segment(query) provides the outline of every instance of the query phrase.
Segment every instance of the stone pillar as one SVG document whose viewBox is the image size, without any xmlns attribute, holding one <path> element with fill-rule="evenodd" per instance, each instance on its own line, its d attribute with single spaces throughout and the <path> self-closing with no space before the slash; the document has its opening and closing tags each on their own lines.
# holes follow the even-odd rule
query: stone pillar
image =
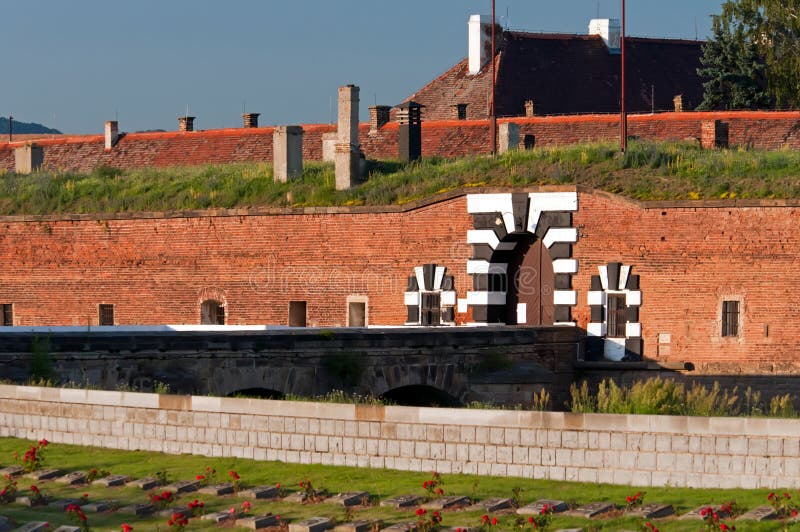
<svg viewBox="0 0 800 532">
<path fill-rule="evenodd" d="M 520 141 L 520 129 L 518 124 L 507 122 L 499 124 L 498 129 L 498 153 L 501 154 L 511 150 L 518 150 Z"/>
<path fill-rule="evenodd" d="M 259 128 L 258 122 L 258 118 L 260 115 L 260 113 L 246 113 L 242 115 L 243 121 L 243 128 Z"/>
<path fill-rule="evenodd" d="M 44 153 L 43 148 L 34 144 L 31 144 L 16 148 L 14 149 L 15 160 L 15 172 L 18 174 L 29 174 L 32 172 L 37 171 L 42 168 Z"/>
<path fill-rule="evenodd" d="M 179 131 L 184 132 L 193 132 L 193 122 L 195 118 L 194 116 L 182 116 L 178 117 L 179 125 Z"/>
<path fill-rule="evenodd" d="M 348 85 L 339 88 L 338 95 L 338 117 L 337 140 L 335 147 L 335 164 L 336 186 L 337 190 L 345 190 L 351 188 L 358 179 L 359 175 L 359 134 L 358 130 L 359 102 L 359 87 L 352 85 Z"/>
<path fill-rule="evenodd" d="M 708 149 L 727 148 L 729 144 L 729 129 L 728 124 L 717 119 L 712 121 L 703 121 L 701 124 L 701 144 L 703 148 Z"/>
<path fill-rule="evenodd" d="M 303 166 L 302 149 L 303 129 L 299 126 L 279 126 L 275 128 L 273 135 L 273 157 L 274 161 L 273 168 L 275 181 L 284 182 L 302 175 Z"/>
<path fill-rule="evenodd" d="M 534 104 L 533 100 L 525 100 L 524 104 L 525 110 L 525 116 L 527 117 L 531 117 L 535 115 L 535 111 Z"/>
<path fill-rule="evenodd" d="M 369 107 L 370 115 L 370 132 L 376 132 L 384 125 L 390 121 L 390 106 L 378 105 Z"/>
<path fill-rule="evenodd" d="M 117 143 L 119 137 L 118 126 L 118 121 L 106 121 L 104 133 L 105 137 L 104 147 L 106 152 L 109 152 Z"/>
<path fill-rule="evenodd" d="M 673 99 L 674 108 L 674 112 L 683 112 L 683 99 L 682 95 L 678 94 L 680 95 L 676 95 Z"/>
</svg>

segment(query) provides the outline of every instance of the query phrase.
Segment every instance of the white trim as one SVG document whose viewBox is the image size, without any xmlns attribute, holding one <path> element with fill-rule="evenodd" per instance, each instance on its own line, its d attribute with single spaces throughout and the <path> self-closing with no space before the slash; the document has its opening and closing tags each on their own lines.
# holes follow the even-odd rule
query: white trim
<svg viewBox="0 0 800 532">
<path fill-rule="evenodd" d="M 498 248 L 499 240 L 496 233 L 492 230 L 472 230 L 468 230 L 467 235 L 467 244 L 488 244 L 493 250 Z"/>
<path fill-rule="evenodd" d="M 487 327 L 490 325 L 505 325 L 502 323 L 494 323 L 490 324 L 485 322 L 468 322 L 466 325 L 469 327 Z"/>
<path fill-rule="evenodd" d="M 507 263 L 490 263 L 489 261 L 481 260 L 468 260 L 467 265 L 467 273 L 470 274 L 506 273 L 507 273 L 508 265 Z"/>
<path fill-rule="evenodd" d="M 429 289 L 425 286 L 424 277 L 424 268 L 421 266 L 417 266 L 414 268 L 416 279 L 417 277 L 418 289 L 420 291 L 428 291 Z"/>
<path fill-rule="evenodd" d="M 594 337 L 601 337 L 605 336 L 606 332 L 606 323 L 590 322 L 587 326 L 587 335 Z"/>
<path fill-rule="evenodd" d="M 548 230 L 543 240 L 544 245 L 549 249 L 554 244 L 558 242 L 574 243 L 577 242 L 577 229 L 570 227 L 550 227 Z"/>
<path fill-rule="evenodd" d="M 554 273 L 559 274 L 573 274 L 577 273 L 578 267 L 578 263 L 576 259 L 557 259 L 552 261 Z"/>
<path fill-rule="evenodd" d="M 535 234 L 541 214 L 546 211 L 577 211 L 577 201 L 578 203 L 577 193 L 573 192 L 553 192 L 549 193 L 529 193 L 529 215 L 527 223 L 527 231 Z"/>
<path fill-rule="evenodd" d="M 640 306 L 642 299 L 641 295 L 641 291 L 626 291 L 626 306 Z"/>
<path fill-rule="evenodd" d="M 506 302 L 506 294 L 502 292 L 469 291 L 467 294 L 467 301 L 468 305 L 504 305 Z"/>
<path fill-rule="evenodd" d="M 527 303 L 517 303 L 516 313 L 517 317 L 517 322 L 518 324 L 522 323 L 523 324 L 527 322 Z"/>
<path fill-rule="evenodd" d="M 433 290 L 442 290 L 442 284 L 446 268 L 442 266 L 437 266 L 435 270 Z"/>
<path fill-rule="evenodd" d="M 442 291 L 440 298 L 440 304 L 442 307 L 447 306 L 456 306 L 456 291 Z"/>
<path fill-rule="evenodd" d="M 574 290 L 554 290 L 553 297 L 554 305 L 564 305 L 573 306 L 577 304 L 577 292 Z"/>
<path fill-rule="evenodd" d="M 608 274 L 606 265 L 598 266 L 601 283 L 603 290 L 609 290 L 608 281 Z"/>
<path fill-rule="evenodd" d="M 554 322 L 554 326 L 574 327 L 578 325 L 577 324 L 574 320 L 569 322 Z"/>
<path fill-rule="evenodd" d="M 512 193 L 498 193 L 494 194 L 467 194 L 467 210 L 468 214 L 492 213 L 498 212 L 500 213 L 513 211 L 512 197 Z"/>
<path fill-rule="evenodd" d="M 627 283 L 631 269 L 631 265 L 622 265 L 621 267 L 619 281 L 619 290 L 626 290 Z"/>
<path fill-rule="evenodd" d="M 404 304 L 407 306 L 419 306 L 421 298 L 420 297 L 420 292 L 404 292 Z"/>
<path fill-rule="evenodd" d="M 626 325 L 626 338 L 641 338 L 641 323 L 635 323 L 628 322 Z"/>
<path fill-rule="evenodd" d="M 625 348 L 625 338 L 606 338 L 604 344 L 604 359 L 615 361 L 620 361 L 624 358 L 626 349 Z"/>
<path fill-rule="evenodd" d="M 599 305 L 606 306 L 606 293 L 603 291 L 589 291 L 587 294 L 587 304 L 591 306 Z"/>
<path fill-rule="evenodd" d="M 457 312 L 462 314 L 467 312 L 468 308 L 468 303 L 466 298 L 458 298 L 457 301 Z"/>
</svg>

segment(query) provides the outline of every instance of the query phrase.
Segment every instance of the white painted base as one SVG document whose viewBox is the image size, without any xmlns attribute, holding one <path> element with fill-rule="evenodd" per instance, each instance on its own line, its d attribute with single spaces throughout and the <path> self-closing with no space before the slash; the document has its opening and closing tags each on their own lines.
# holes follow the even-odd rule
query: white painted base
<svg viewBox="0 0 800 532">
<path fill-rule="evenodd" d="M 625 338 L 606 338 L 604 348 L 604 358 L 613 361 L 621 361 L 625 355 Z"/>
</svg>

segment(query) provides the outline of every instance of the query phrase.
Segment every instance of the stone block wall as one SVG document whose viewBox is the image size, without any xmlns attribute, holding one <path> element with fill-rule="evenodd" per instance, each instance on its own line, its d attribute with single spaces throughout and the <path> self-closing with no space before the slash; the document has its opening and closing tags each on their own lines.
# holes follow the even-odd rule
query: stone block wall
<svg viewBox="0 0 800 532">
<path fill-rule="evenodd" d="M 614 415 L 369 406 L 166 395 L 0 385 L 0 436 L 33 439 L 47 438 L 51 442 L 133 450 L 145 450 L 221 457 L 228 456 L 303 464 L 311 463 L 409 470 L 608 483 L 625 485 L 721 488 L 800 488 L 800 420 Z"/>
</svg>

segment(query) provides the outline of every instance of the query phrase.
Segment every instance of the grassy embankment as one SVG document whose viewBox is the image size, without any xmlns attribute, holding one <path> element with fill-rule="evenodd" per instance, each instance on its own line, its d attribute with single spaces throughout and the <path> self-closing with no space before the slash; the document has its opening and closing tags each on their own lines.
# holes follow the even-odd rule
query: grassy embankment
<svg viewBox="0 0 800 532">
<path fill-rule="evenodd" d="M 95 468 L 139 478 L 164 470 L 171 481 L 193 479 L 208 467 L 216 468 L 219 482 L 226 481 L 229 469 L 241 474 L 243 486 L 280 483 L 291 491 L 296 490 L 299 482 L 307 478 L 318 488 L 324 488 L 333 493 L 346 491 L 363 490 L 380 499 L 403 494 L 423 495 L 422 482 L 431 478 L 430 474 L 344 467 L 301 465 L 228 458 L 218 459 L 184 455 L 176 456 L 145 452 L 132 452 L 52 444 L 47 449 L 45 466 L 61 468 L 65 472 Z M 484 476 L 442 474 L 446 494 L 463 495 L 478 499 L 493 497 L 513 497 L 515 488 L 521 489 L 519 498 L 523 504 L 542 498 L 553 498 L 575 503 L 607 501 L 624 506 L 626 496 L 635 494 L 637 488 L 596 484 L 530 480 Z M 735 501 L 743 510 L 766 504 L 769 490 L 737 490 L 666 488 L 646 488 L 643 502 L 673 504 L 681 514 L 705 504 Z M 51 482 L 37 484 L 46 494 L 60 498 L 75 497 L 87 492 L 91 501 L 105 500 L 123 504 L 145 502 L 147 496 L 142 490 L 131 488 L 68 487 Z M 303 505 L 283 502 L 250 500 L 254 513 L 274 512 L 291 521 L 317 516 L 345 519 L 343 508 L 324 503 Z M 166 518 L 137 518 L 107 512 L 87 515 L 93 530 L 119 530 L 120 523 L 130 523 L 136 531 L 167 529 Z M 593 521 L 572 517 L 555 517 L 551 530 L 576 526 L 611 531 L 638 529 L 644 520 L 617 516 L 611 518 Z M 0 505 L 0 514 L 23 523 L 32 520 L 46 520 L 53 524 L 70 524 L 68 515 L 52 509 L 26 508 L 16 504 Z M 355 519 L 380 519 L 388 524 L 415 520 L 414 509 L 399 511 L 380 507 L 374 504 L 354 510 Z M 206 511 L 223 511 L 233 506 L 239 507 L 243 499 L 234 496 L 216 497 L 192 493 L 181 496 L 178 503 L 184 504 L 197 498 L 204 501 Z M 483 511 L 444 512 L 443 526 L 478 526 Z M 0 464 L 10 464 L 15 451 L 23 453 L 29 443 L 20 439 L 0 438 Z M 661 531 L 696 531 L 702 527 L 699 521 L 681 521 L 671 518 L 656 522 Z M 780 529 L 777 522 L 768 523 L 736 522 L 738 530 L 766 531 Z M 515 514 L 496 512 L 498 532 L 515 530 Z M 216 525 L 193 518 L 189 530 L 216 529 Z M 32 480 L 22 478 L 19 482 L 19 492 L 27 492 Z"/>
<path fill-rule="evenodd" d="M 273 182 L 271 164 L 250 163 L 169 168 L 150 168 L 127 170 L 100 168 L 90 174 L 41 172 L 28 176 L 4 175 L 0 182 L 0 214 L 96 213 L 277 206 L 385 205 L 404 203 L 461 187 L 577 184 L 593 187 L 640 200 L 759 198 L 800 198 L 800 151 L 725 150 L 708 151 L 687 143 L 632 142 L 626 155 L 619 154 L 613 144 L 600 143 L 514 152 L 496 158 L 470 157 L 454 160 L 433 158 L 407 165 L 394 162 L 381 162 L 374 166 L 367 181 L 349 191 L 335 191 L 333 164 L 306 163 L 303 178 L 286 184 Z"/>
</svg>

